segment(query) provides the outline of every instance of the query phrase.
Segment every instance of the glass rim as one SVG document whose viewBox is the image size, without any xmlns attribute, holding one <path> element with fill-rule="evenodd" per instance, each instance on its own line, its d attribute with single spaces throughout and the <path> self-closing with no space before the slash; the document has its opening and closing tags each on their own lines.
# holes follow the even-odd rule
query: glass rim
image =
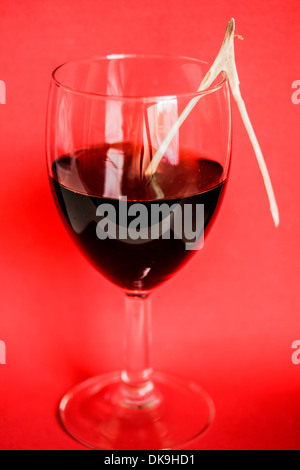
<svg viewBox="0 0 300 470">
<path fill-rule="evenodd" d="M 206 89 L 201 91 L 188 92 L 172 94 L 152 95 L 147 95 L 143 96 L 139 95 L 118 95 L 84 91 L 65 84 L 57 78 L 57 72 L 66 66 L 73 64 L 77 64 L 90 61 L 130 59 L 138 58 L 139 59 L 151 59 L 184 60 L 198 64 L 198 65 L 203 64 L 207 65 L 206 61 L 185 56 L 175 55 L 153 54 L 110 54 L 102 56 L 98 55 L 67 61 L 56 67 L 51 74 L 51 79 L 56 86 L 68 92 L 79 95 L 88 96 L 121 101 L 130 101 L 128 100 L 136 101 L 167 100 L 177 98 L 191 98 L 212 93 L 218 91 L 228 80 L 226 73 L 222 71 L 220 74 L 223 77 L 215 83 L 211 85 Z"/>
</svg>

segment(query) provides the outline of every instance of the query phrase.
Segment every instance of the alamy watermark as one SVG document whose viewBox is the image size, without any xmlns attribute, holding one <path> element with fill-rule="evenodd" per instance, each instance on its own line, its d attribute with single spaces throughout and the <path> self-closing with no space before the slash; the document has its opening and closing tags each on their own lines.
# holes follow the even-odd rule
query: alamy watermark
<svg viewBox="0 0 300 470">
<path fill-rule="evenodd" d="M 6 104 L 6 85 L 4 81 L 0 80 L 0 104 Z"/>
<path fill-rule="evenodd" d="M 0 365 L 5 365 L 6 363 L 6 346 L 5 342 L 0 340 Z"/>
<path fill-rule="evenodd" d="M 299 365 L 300 363 L 300 340 L 296 340 L 292 342 L 291 348 L 295 350 L 292 355 L 291 358 L 293 364 L 295 365 Z"/>
<path fill-rule="evenodd" d="M 104 203 L 98 206 L 96 216 L 101 218 L 97 225 L 96 230 L 97 237 L 102 240 L 108 239 L 113 239 L 125 241 L 132 244 L 139 244 L 147 241 L 159 239 L 171 239 L 181 240 L 184 242 L 186 250 L 198 250 L 202 248 L 204 243 L 204 204 L 179 203 L 137 202 L 128 202 L 126 196 L 115 203 Z"/>
<path fill-rule="evenodd" d="M 292 84 L 291 88 L 296 90 L 292 93 L 291 99 L 293 104 L 298 105 L 300 102 L 300 80 L 294 80 Z"/>
</svg>

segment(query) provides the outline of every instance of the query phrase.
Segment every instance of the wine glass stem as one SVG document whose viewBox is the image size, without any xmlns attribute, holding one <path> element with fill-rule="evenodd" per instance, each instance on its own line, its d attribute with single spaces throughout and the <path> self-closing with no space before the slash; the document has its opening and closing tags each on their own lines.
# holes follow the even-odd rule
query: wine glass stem
<svg viewBox="0 0 300 470">
<path fill-rule="evenodd" d="M 140 294 L 126 293 L 125 303 L 126 321 L 124 348 L 124 365 L 121 376 L 122 381 L 121 394 L 124 405 L 129 407 L 140 408 L 152 406 L 159 400 L 152 381 L 152 369 L 150 363 L 151 335 L 151 300 L 148 294 Z"/>
</svg>

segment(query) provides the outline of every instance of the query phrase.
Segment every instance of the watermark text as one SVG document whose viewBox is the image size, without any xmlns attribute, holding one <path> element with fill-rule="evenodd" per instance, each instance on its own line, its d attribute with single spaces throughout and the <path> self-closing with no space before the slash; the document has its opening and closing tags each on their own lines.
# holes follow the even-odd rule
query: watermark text
<svg viewBox="0 0 300 470">
<path fill-rule="evenodd" d="M 6 85 L 4 81 L 2 80 L 0 80 L 0 104 L 6 104 Z"/>
<path fill-rule="evenodd" d="M 292 94 L 291 99 L 293 104 L 298 105 L 300 102 L 300 80 L 294 80 L 292 84 L 292 89 L 296 89 L 295 90 Z"/>
<path fill-rule="evenodd" d="M 300 363 L 300 340 L 294 340 L 291 347 L 295 350 L 292 355 L 291 358 L 293 364 L 295 365 L 299 365 Z"/>
<path fill-rule="evenodd" d="M 0 365 L 5 365 L 6 363 L 6 346 L 5 342 L 0 340 Z"/>
<path fill-rule="evenodd" d="M 96 235 L 100 240 L 111 239 L 120 240 L 132 244 L 139 244 L 147 241 L 160 239 L 170 239 L 181 240 L 185 245 L 185 250 L 198 250 L 202 248 L 204 243 L 204 204 L 180 203 L 153 203 L 127 202 L 127 198 L 123 198 L 117 203 L 104 203 L 98 206 L 96 216 L 101 218 L 96 227 Z"/>
</svg>

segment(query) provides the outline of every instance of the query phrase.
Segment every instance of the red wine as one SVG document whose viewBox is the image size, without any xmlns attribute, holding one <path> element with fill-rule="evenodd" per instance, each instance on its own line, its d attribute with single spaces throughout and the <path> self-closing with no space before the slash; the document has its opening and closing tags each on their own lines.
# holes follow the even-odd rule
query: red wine
<svg viewBox="0 0 300 470">
<path fill-rule="evenodd" d="M 126 228 L 120 220 L 121 204 L 125 203 L 128 210 L 126 224 L 128 225 L 135 220 L 129 211 L 137 203 L 142 204 L 149 215 L 162 203 L 169 207 L 190 207 L 195 226 L 195 212 L 198 204 L 204 204 L 204 219 L 201 229 L 206 235 L 222 198 L 226 182 L 222 166 L 217 162 L 191 154 L 182 154 L 176 166 L 165 157 L 161 161 L 154 178 L 147 182 L 143 177 L 141 158 L 136 158 L 133 145 L 121 143 L 101 145 L 79 150 L 71 155 L 63 155 L 53 163 L 50 176 L 50 182 L 56 204 L 67 229 L 72 237 L 88 259 L 104 276 L 115 284 L 129 291 L 147 291 L 167 280 L 174 273 L 185 264 L 195 251 L 187 248 L 186 239 L 178 237 L 171 226 L 166 239 L 162 232 L 155 238 L 132 240 L 116 237 L 104 236 L 100 239 L 98 229 L 104 216 L 97 214 L 97 207 L 112 207 L 117 217 L 114 222 L 118 230 Z M 165 216 L 160 214 L 160 224 Z M 150 226 L 152 221 L 149 217 L 148 221 Z M 120 198 L 127 199 L 120 203 Z"/>
</svg>

